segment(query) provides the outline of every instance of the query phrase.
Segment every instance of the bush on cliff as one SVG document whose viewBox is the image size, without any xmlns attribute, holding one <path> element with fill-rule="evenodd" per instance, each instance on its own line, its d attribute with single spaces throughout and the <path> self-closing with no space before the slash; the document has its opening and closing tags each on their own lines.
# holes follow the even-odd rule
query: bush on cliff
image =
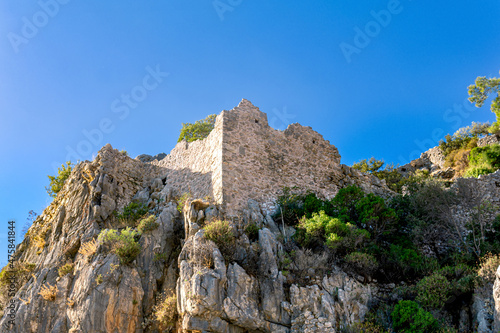
<svg viewBox="0 0 500 333">
<path fill-rule="evenodd" d="M 397 332 L 414 333 L 421 333 L 436 332 L 439 327 L 437 320 L 433 316 L 432 314 L 424 310 L 415 302 L 407 300 L 403 300 L 396 305 L 391 315 L 393 322 L 393 327 Z"/>
<path fill-rule="evenodd" d="M 67 160 L 66 164 L 62 164 L 60 169 L 59 167 L 58 169 L 58 173 L 56 176 L 52 176 L 48 175 L 48 177 L 50 181 L 49 186 L 46 187 L 46 190 L 49 195 L 53 198 L 55 198 L 62 188 L 66 179 L 70 176 L 73 166 L 72 162 Z"/>
<path fill-rule="evenodd" d="M 126 225 L 131 226 L 136 226 L 139 220 L 145 216 L 148 212 L 147 206 L 144 204 L 135 202 L 131 202 L 126 206 L 124 207 L 122 213 L 115 212 L 115 216 Z"/>
<path fill-rule="evenodd" d="M 210 133 L 213 129 L 215 124 L 216 119 L 216 115 L 213 114 L 206 117 L 205 119 L 199 120 L 194 123 L 183 123 L 178 141 L 179 142 L 185 139 L 187 142 L 191 142 L 202 139 L 206 138 Z"/>
<path fill-rule="evenodd" d="M 469 98 L 469 102 L 476 103 L 476 107 L 482 107 L 488 98 L 489 95 L 497 94 L 493 100 L 491 104 L 491 111 L 496 115 L 496 121 L 488 129 L 489 132 L 492 133 L 499 131 L 500 127 L 500 78 L 495 78 L 477 77 L 474 85 L 470 85 L 468 88 Z"/>
<path fill-rule="evenodd" d="M 294 238 L 301 246 L 311 248 L 319 247 L 325 244 L 330 248 L 338 252 L 349 252 L 361 247 L 371 237 L 368 231 L 359 229 L 354 225 L 348 222 L 347 223 L 338 218 L 334 218 L 327 215 L 323 210 L 318 213 L 313 213 L 311 218 L 303 217 L 298 226 L 298 231 Z"/>
<path fill-rule="evenodd" d="M 397 166 L 393 164 L 388 164 L 382 169 L 385 163 L 383 160 L 378 160 L 373 157 L 368 160 L 364 159 L 359 162 L 353 164 L 352 168 L 362 171 L 362 172 L 371 174 L 377 177 L 382 180 L 385 180 L 388 187 L 394 191 L 400 192 L 402 184 L 403 178 L 402 174 L 396 170 Z"/>
<path fill-rule="evenodd" d="M 136 257 L 140 253 L 141 247 L 139 243 L 135 239 L 138 235 L 139 237 L 141 233 L 128 227 L 121 231 L 116 230 L 112 229 L 106 229 L 101 231 L 99 235 L 98 239 L 105 244 L 110 246 L 112 252 L 116 254 L 120 259 L 120 263 L 125 265 L 131 263 Z"/>
<path fill-rule="evenodd" d="M 157 219 L 155 215 L 149 215 L 148 217 L 141 219 L 139 223 L 137 228 L 140 233 L 143 233 L 154 230 L 160 225 L 156 222 Z"/>
<path fill-rule="evenodd" d="M 169 289 L 160 299 L 158 303 L 154 306 L 153 311 L 154 318 L 156 321 L 160 329 L 170 332 L 174 328 L 177 321 L 178 316 L 177 307 L 177 298 L 175 292 Z"/>
<path fill-rule="evenodd" d="M 500 144 L 493 144 L 483 147 L 477 147 L 471 150 L 468 157 L 469 165 L 470 166 L 467 170 L 464 175 L 466 177 L 478 177 L 479 175 L 491 173 L 500 168 Z"/>
<path fill-rule="evenodd" d="M 223 256 L 228 260 L 233 257 L 236 239 L 234 234 L 233 229 L 229 222 L 225 220 L 214 220 L 207 223 L 204 227 L 204 239 L 210 240 L 214 242 L 220 250 Z"/>
</svg>

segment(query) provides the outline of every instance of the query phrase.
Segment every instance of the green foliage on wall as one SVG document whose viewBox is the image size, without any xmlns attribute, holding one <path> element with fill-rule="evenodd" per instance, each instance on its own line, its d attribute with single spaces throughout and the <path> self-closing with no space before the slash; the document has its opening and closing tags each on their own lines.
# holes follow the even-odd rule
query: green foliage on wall
<svg viewBox="0 0 500 333">
<path fill-rule="evenodd" d="M 206 138 L 210 133 L 213 129 L 215 124 L 216 116 L 217 115 L 213 114 L 208 116 L 205 119 L 199 120 L 194 123 L 183 123 L 178 140 L 179 142 L 185 139 L 187 142 L 191 142 L 202 139 Z"/>
<path fill-rule="evenodd" d="M 59 167 L 58 169 L 58 173 L 56 176 L 52 176 L 48 175 L 48 177 L 50 181 L 49 186 L 46 187 L 46 191 L 51 197 L 55 198 L 57 195 L 61 190 L 65 182 L 69 177 L 71 173 L 73 166 L 72 162 L 67 160 L 66 164 L 62 164 L 60 169 Z"/>
</svg>

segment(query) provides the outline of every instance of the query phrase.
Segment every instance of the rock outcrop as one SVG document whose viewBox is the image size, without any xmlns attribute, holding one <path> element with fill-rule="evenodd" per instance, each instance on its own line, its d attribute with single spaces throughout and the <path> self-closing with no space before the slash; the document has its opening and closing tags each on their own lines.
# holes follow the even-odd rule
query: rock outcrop
<svg viewBox="0 0 500 333">
<path fill-rule="evenodd" d="M 0 320 L 0 327 L 9 327 L 9 304 L 14 304 L 16 317 L 12 332 L 161 332 L 163 323 L 154 316 L 166 296 L 176 300 L 170 304 L 168 326 L 180 332 L 279 332 L 337 332 L 354 323 L 362 321 L 372 306 L 394 294 L 395 285 L 382 285 L 345 272 L 333 264 L 326 255 L 303 251 L 297 254 L 296 261 L 288 264 L 302 273 L 300 279 L 291 279 L 285 266 L 287 241 L 295 232 L 295 228 L 276 223 L 271 216 L 276 208 L 275 201 L 283 186 L 298 186 L 328 199 L 344 187 L 357 184 L 366 192 L 388 197 L 393 194 L 382 180 L 341 164 L 337 149 L 310 128 L 295 124 L 282 132 L 269 128 L 267 116 L 244 99 L 236 109 L 222 112 L 217 118 L 214 129 L 206 139 L 190 143 L 180 142 L 169 155 L 141 155 L 134 160 L 107 145 L 103 147 L 94 161 L 78 163 L 55 199 L 36 220 L 15 252 L 14 261 L 20 274 L 14 298 L 0 294 L 0 304 L 5 311 Z M 130 222 L 117 215 L 131 202 L 144 205 L 158 224 L 135 238 L 141 248 L 131 262 L 124 263 L 98 235 L 105 229 L 124 230 Z M 215 219 L 230 220 L 237 244 L 218 244 L 204 237 L 204 224 Z M 468 181 L 487 192 L 492 203 L 499 203 L 500 172 Z M 412 168 L 428 167 L 433 173 L 443 166 L 442 157 L 437 150 L 427 152 Z M 500 293 L 500 268 L 493 291 L 495 303 L 495 327 L 499 329 Z M 249 237 L 243 228 L 251 222 L 260 229 L 254 237 Z M 188 191 L 190 195 L 183 204 L 179 198 Z"/>
</svg>

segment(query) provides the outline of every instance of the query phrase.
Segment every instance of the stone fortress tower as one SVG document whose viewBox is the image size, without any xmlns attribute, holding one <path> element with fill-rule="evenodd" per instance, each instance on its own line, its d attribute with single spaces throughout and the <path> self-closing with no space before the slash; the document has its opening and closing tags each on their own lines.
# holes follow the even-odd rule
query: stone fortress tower
<svg viewBox="0 0 500 333">
<path fill-rule="evenodd" d="M 179 142 L 169 155 L 159 161 L 151 162 L 165 171 L 161 177 L 166 178 L 165 182 L 183 193 L 188 191 L 195 198 L 209 197 L 224 208 L 226 214 L 230 215 L 245 208 L 249 199 L 257 201 L 264 212 L 269 213 L 275 209 L 274 200 L 283 187 L 298 187 L 304 190 L 310 190 L 326 198 L 334 196 L 341 187 L 356 183 L 369 192 L 383 193 L 388 191 L 386 185 L 377 178 L 363 174 L 340 163 L 340 156 L 337 149 L 310 127 L 306 127 L 299 124 L 292 124 L 284 131 L 275 130 L 269 126 L 266 113 L 262 112 L 248 100 L 243 99 L 238 106 L 229 111 L 224 110 L 217 116 L 214 128 L 207 138 L 189 143 L 185 141 Z"/>
</svg>

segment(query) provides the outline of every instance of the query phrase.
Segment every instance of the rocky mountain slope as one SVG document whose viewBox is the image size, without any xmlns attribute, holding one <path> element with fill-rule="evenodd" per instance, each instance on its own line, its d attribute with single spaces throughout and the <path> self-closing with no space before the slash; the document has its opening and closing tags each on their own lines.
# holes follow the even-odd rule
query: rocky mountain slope
<svg viewBox="0 0 500 333">
<path fill-rule="evenodd" d="M 16 266 L 15 296 L 11 297 L 2 289 L 0 303 L 4 311 L 0 326 L 13 332 L 166 332 L 171 330 L 182 332 L 338 332 L 356 322 L 363 321 L 370 308 L 380 300 L 398 297 L 397 287 L 394 283 L 385 284 L 345 271 L 331 263 L 327 255 L 299 250 L 292 263 L 287 255 L 287 242 L 296 230 L 273 219 L 272 215 L 277 206 L 268 198 L 275 198 L 282 186 L 293 186 L 286 177 L 259 187 L 262 192 L 252 191 L 254 179 L 237 188 L 223 185 L 240 175 L 232 172 L 234 160 L 226 157 L 226 150 L 247 157 L 253 147 L 241 150 L 226 144 L 229 121 L 223 114 L 218 117 L 219 124 L 209 138 L 193 144 L 179 143 L 170 155 L 147 156 L 131 159 L 108 145 L 102 148 L 95 160 L 82 162 L 75 167 L 60 193 L 36 220 L 16 250 L 13 262 Z M 308 135 L 306 149 L 313 152 L 318 142 L 335 156 L 327 173 L 320 169 L 303 181 L 326 196 L 354 183 L 366 191 L 386 196 L 395 195 L 379 179 L 340 164 L 340 155 L 311 130 Z M 151 229 L 143 228 L 142 233 L 132 237 L 139 245 L 138 254 L 126 263 L 113 246 L 98 235 L 107 229 L 123 230 L 130 225 L 123 212 L 131 203 L 144 205 L 157 223 Z M 474 318 L 464 318 L 464 328 L 479 325 L 480 332 L 492 332 L 500 329 L 500 268 L 494 286 L 488 286 L 485 295 L 474 298 Z M 204 236 L 206 222 L 216 219 L 229 221 L 236 240 L 234 244 L 218 244 Z M 469 181 L 486 193 L 494 204 L 500 204 L 500 172 Z M 277 153 L 270 148 L 274 143 L 258 143 L 274 161 L 266 167 L 283 171 L 289 167 L 285 159 L 294 152 Z M 250 119 L 253 127 L 267 121 L 246 100 L 232 113 Z M 207 141 L 221 149 L 209 154 L 213 169 L 203 171 L 196 169 L 196 162 L 203 168 L 207 165 L 196 160 Z M 283 134 L 300 142 L 300 125 L 294 125 Z M 266 128 L 256 127 L 259 135 L 267 140 L 273 140 Z M 292 280 L 287 273 L 291 266 L 302 278 Z M 15 326 L 8 326 L 11 313 L 15 313 Z M 189 189 L 192 195 L 188 200 L 181 196 Z M 257 226 L 252 234 L 246 229 L 249 224 Z M 276 189 L 267 195 L 259 196 L 268 188 Z M 164 313 L 163 320 L 158 320 L 157 313 Z M 246 187 L 249 194 L 240 192 Z"/>
</svg>

